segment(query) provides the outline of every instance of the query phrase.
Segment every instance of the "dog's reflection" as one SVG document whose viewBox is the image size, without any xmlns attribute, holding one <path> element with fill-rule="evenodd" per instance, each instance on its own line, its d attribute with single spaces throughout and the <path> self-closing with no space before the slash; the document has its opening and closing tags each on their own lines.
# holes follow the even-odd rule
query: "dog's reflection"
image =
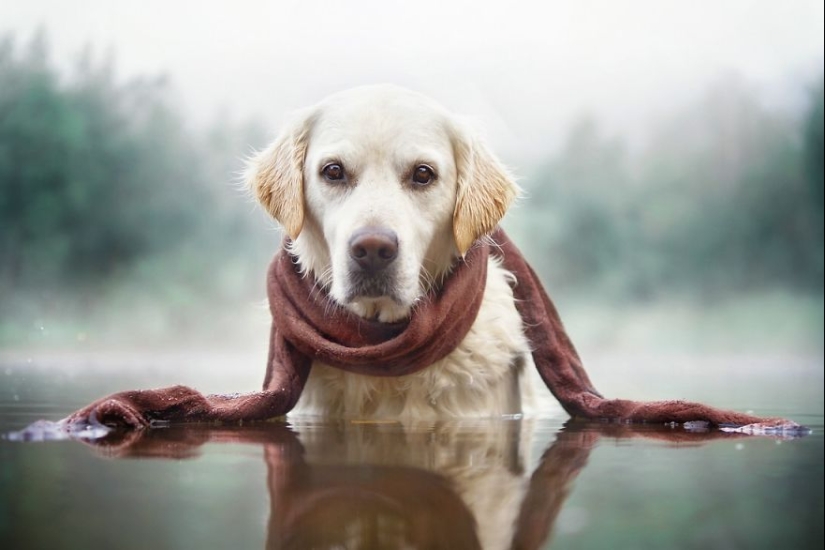
<svg viewBox="0 0 825 550">
<path fill-rule="evenodd" d="M 338 424 L 269 424 L 230 428 L 187 427 L 123 432 L 94 443 L 97 450 L 109 457 L 193 457 L 204 442 L 258 443 L 264 450 L 271 507 L 268 525 L 267 548 L 393 548 L 454 549 L 538 548 L 545 544 L 574 480 L 584 467 L 591 451 L 602 438 L 646 437 L 677 444 L 701 443 L 713 439 L 739 436 L 717 431 L 695 432 L 659 427 L 567 422 L 532 469 L 529 460 L 531 424 L 517 419 L 469 424 L 460 422 L 414 425 L 342 422 Z"/>
<path fill-rule="evenodd" d="M 523 448 L 522 425 L 520 421 L 492 421 L 483 423 L 449 422 L 419 425 L 341 423 L 333 430 L 321 431 L 310 425 L 296 424 L 302 444 L 303 460 L 273 460 L 273 449 L 266 450 L 269 471 L 290 472 L 283 477 L 283 485 L 273 492 L 270 540 L 279 542 L 272 547 L 419 548 L 508 548 L 527 483 L 524 461 L 528 450 Z M 295 523 L 290 510 L 302 510 L 300 523 Z"/>
</svg>

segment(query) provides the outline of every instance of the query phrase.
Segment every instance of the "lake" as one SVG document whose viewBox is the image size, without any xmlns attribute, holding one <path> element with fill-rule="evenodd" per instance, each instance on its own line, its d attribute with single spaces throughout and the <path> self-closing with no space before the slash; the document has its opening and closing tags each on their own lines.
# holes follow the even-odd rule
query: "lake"
<svg viewBox="0 0 825 550">
<path fill-rule="evenodd" d="M 115 433 L 99 441 L 0 442 L 0 548 L 50 548 L 234 548 L 557 548 L 821 548 L 823 544 L 823 377 L 822 357 L 651 357 L 610 355 L 591 359 L 590 370 L 595 383 L 606 395 L 642 399 L 682 397 L 762 414 L 789 417 L 813 429 L 809 436 L 797 438 L 743 436 L 716 431 L 692 432 L 666 427 L 571 422 L 557 409 L 542 417 L 408 423 L 351 420 L 325 421 L 302 418 L 237 427 L 197 426 L 160 428 L 137 433 Z M 56 420 L 92 399 L 113 391 L 183 382 L 205 391 L 248 389 L 259 369 L 249 357 L 209 355 L 7 355 L 0 358 L 0 433 L 8 434 L 42 418 Z"/>
</svg>

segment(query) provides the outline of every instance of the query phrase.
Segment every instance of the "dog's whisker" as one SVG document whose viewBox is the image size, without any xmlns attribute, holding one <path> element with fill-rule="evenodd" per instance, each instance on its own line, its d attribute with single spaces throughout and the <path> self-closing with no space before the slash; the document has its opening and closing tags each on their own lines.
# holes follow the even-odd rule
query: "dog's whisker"
<svg viewBox="0 0 825 550">
<path fill-rule="evenodd" d="M 310 289 L 310 296 L 314 301 L 319 301 L 319 298 L 325 302 L 330 302 L 331 300 L 325 286 L 320 279 L 316 278 L 313 283 L 312 287 Z"/>
<path fill-rule="evenodd" d="M 427 295 L 436 285 L 436 280 L 434 276 L 425 268 L 421 270 L 420 277 L 420 288 L 421 294 Z"/>
</svg>

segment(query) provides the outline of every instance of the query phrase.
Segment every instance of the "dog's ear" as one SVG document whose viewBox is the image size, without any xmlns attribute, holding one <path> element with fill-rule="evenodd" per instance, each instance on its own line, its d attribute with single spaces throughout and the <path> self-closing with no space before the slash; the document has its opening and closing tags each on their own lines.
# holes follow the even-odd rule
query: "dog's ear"
<svg viewBox="0 0 825 550">
<path fill-rule="evenodd" d="M 246 184 L 266 210 L 280 223 L 291 239 L 296 239 L 302 230 L 304 218 L 303 171 L 310 131 L 315 115 L 310 110 L 298 114 L 281 132 L 277 139 L 268 147 L 250 158 L 245 176 Z"/>
<path fill-rule="evenodd" d="M 478 238 L 493 231 L 503 217 L 513 200 L 518 196 L 520 189 L 508 172 L 480 140 L 465 128 L 454 128 L 454 149 L 457 171 L 457 196 L 453 219 L 453 229 L 455 241 L 459 253 L 463 256 Z"/>
</svg>

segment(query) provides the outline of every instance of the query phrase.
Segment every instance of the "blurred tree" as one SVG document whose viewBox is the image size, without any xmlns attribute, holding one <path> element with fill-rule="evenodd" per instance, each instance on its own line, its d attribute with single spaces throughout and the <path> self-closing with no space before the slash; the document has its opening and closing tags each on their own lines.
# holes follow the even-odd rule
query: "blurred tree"
<svg viewBox="0 0 825 550">
<path fill-rule="evenodd" d="M 8 330 L 9 323 L 37 327 L 58 289 L 77 305 L 109 288 L 128 288 L 116 297 L 117 307 L 135 308 L 142 296 L 161 305 L 146 317 L 180 325 L 195 317 L 186 308 L 200 303 L 233 302 L 262 294 L 265 266 L 278 239 L 266 217 L 238 184 L 244 159 L 266 137 L 258 123 L 235 123 L 225 112 L 206 130 L 189 128 L 180 117 L 171 86 L 163 77 L 118 81 L 111 56 L 98 60 L 89 48 L 63 77 L 49 64 L 47 37 L 42 33 L 20 50 L 9 36 L 0 42 L 0 344 L 25 332 Z M 573 125 L 560 152 L 542 164 L 526 186 L 531 199 L 521 204 L 520 231 L 530 237 L 524 244 L 549 284 L 591 292 L 597 288 L 627 298 L 644 298 L 675 290 L 694 296 L 768 287 L 788 287 L 821 293 L 823 273 L 823 84 L 817 84 L 804 117 L 763 107 L 751 85 L 736 76 L 726 76 L 710 87 L 706 94 L 659 123 L 647 148 L 630 155 L 621 138 L 605 136 L 594 118 L 582 117 Z M 84 305 L 65 314 L 72 320 L 85 316 Z"/>
<path fill-rule="evenodd" d="M 254 124 L 236 124 L 223 115 L 205 132 L 185 126 L 166 78 L 140 78 L 125 82 L 117 80 L 112 57 L 96 58 L 88 47 L 73 68 L 62 75 L 49 64 L 46 34 L 40 33 L 24 48 L 17 48 L 10 36 L 0 40 L 0 342 L 18 342 L 33 331 L 40 335 L 45 322 L 73 338 L 83 336 L 92 317 L 100 328 L 110 324 L 110 319 L 141 308 L 150 333 L 176 335 L 164 327 L 185 328 L 227 302 L 235 304 L 263 294 L 265 266 L 279 239 L 266 229 L 265 217 L 238 184 L 243 157 L 262 144 L 263 132 Z M 205 329 L 220 332 L 219 324 Z M 228 312 L 223 327 L 231 323 Z"/>
<path fill-rule="evenodd" d="M 561 284 L 588 283 L 601 279 L 612 270 L 623 271 L 628 252 L 625 248 L 628 228 L 625 217 L 628 213 L 625 196 L 630 179 L 627 173 L 625 150 L 620 140 L 604 137 L 593 117 L 583 117 L 574 124 L 559 156 L 539 169 L 536 184 L 529 188 L 530 200 L 527 204 L 536 226 L 531 233 L 535 240 L 533 246 L 542 249 L 536 264 L 553 280 Z"/>
<path fill-rule="evenodd" d="M 13 44 L 9 38 L 4 39 L 0 52 L 0 130 L 0 262 L 4 281 L 14 287 L 28 273 L 30 264 L 39 262 L 37 256 L 51 258 L 50 264 L 62 264 L 69 254 L 67 239 L 60 231 L 63 222 L 62 207 L 68 186 L 65 168 L 73 152 L 71 148 L 79 128 L 79 122 L 71 109 L 68 99 L 59 92 L 55 76 L 46 67 L 44 55 L 44 39 L 41 34 L 32 43 L 27 54 L 19 61 L 15 58 Z M 47 279 L 57 275 L 50 268 L 39 274 Z"/>
<path fill-rule="evenodd" d="M 804 130 L 805 156 L 805 174 L 807 182 L 807 195 L 806 199 L 808 218 L 806 232 L 809 236 L 805 240 L 809 242 L 811 265 L 810 282 L 822 289 L 825 240 L 824 232 L 825 228 L 825 205 L 823 189 L 825 182 L 825 177 L 823 168 L 825 151 L 823 140 L 823 127 L 825 123 L 823 100 L 825 93 L 825 86 L 821 79 L 819 83 L 811 92 L 811 104 L 805 124 Z"/>
<path fill-rule="evenodd" d="M 706 295 L 752 288 L 787 286 L 822 292 L 823 236 L 822 85 L 818 86 L 803 124 L 792 113 L 772 111 L 761 105 L 751 85 L 733 74 L 718 80 L 699 100 L 672 114 L 655 128 L 649 146 L 630 159 L 620 139 L 605 139 L 593 119 L 583 118 L 574 124 L 560 153 L 540 169 L 529 187 L 530 234 L 535 236 L 530 245 L 540 258 L 539 265 L 549 280 L 583 289 L 601 286 L 636 299 L 675 289 Z"/>
<path fill-rule="evenodd" d="M 195 138 L 175 113 L 165 78 L 137 79 L 120 86 L 116 81 L 112 61 L 96 62 L 88 49 L 65 83 L 47 63 L 45 40 L 41 34 L 23 55 L 16 55 L 13 42 L 6 37 L 0 50 L 0 189 L 0 282 L 10 288 L 31 288 L 106 278 L 147 256 L 168 254 L 205 236 L 228 235 L 239 240 L 248 226 L 229 232 L 220 231 L 242 219 L 239 203 L 234 210 L 221 204 L 229 187 L 226 166 L 236 149 L 227 149 L 228 142 L 239 139 L 228 126 L 214 130 L 208 139 Z M 217 241 L 204 239 L 201 257 L 208 258 L 207 248 Z M 215 214 L 223 213 L 222 223 L 215 223 Z M 236 246 L 224 240 L 222 244 L 228 249 Z"/>
<path fill-rule="evenodd" d="M 662 125 L 642 159 L 642 187 L 647 191 L 651 207 L 645 229 L 648 244 L 667 261 L 660 264 L 659 283 L 686 285 L 712 293 L 732 288 L 787 282 L 799 272 L 799 255 L 793 232 L 793 207 L 798 206 L 801 162 L 793 121 L 770 112 L 761 106 L 745 81 L 734 75 L 727 75 L 714 84 L 698 102 L 685 108 Z"/>
</svg>

